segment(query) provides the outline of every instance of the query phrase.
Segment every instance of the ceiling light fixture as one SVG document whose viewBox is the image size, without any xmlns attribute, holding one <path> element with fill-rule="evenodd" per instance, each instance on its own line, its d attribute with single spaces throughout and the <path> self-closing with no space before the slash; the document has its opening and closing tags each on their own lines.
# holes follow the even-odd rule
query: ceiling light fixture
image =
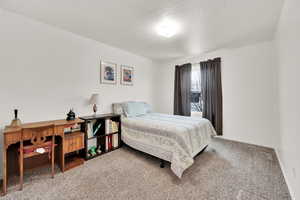
<svg viewBox="0 0 300 200">
<path fill-rule="evenodd" d="M 156 30 L 157 34 L 158 34 L 165 37 L 169 38 L 177 34 L 179 30 L 179 26 L 177 22 L 173 20 L 167 18 L 163 20 L 157 25 Z"/>
</svg>

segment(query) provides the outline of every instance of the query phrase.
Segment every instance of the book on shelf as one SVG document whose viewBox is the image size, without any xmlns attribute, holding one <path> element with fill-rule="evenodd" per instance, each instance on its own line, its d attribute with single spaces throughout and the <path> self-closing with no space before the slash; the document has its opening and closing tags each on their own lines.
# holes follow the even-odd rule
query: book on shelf
<svg viewBox="0 0 300 200">
<path fill-rule="evenodd" d="M 88 138 L 94 137 L 93 136 L 93 126 L 92 122 L 91 122 L 87 124 L 87 132 Z"/>
<path fill-rule="evenodd" d="M 92 126 L 93 130 L 92 128 L 93 134 L 93 136 L 100 135 L 96 133 L 98 133 L 100 128 L 101 128 L 102 124 L 103 123 L 99 120 L 94 120 Z"/>
<path fill-rule="evenodd" d="M 110 119 L 106 119 L 105 122 L 105 134 L 109 134 L 110 132 L 110 126 L 111 120 Z"/>
<path fill-rule="evenodd" d="M 95 136 L 100 128 L 102 124 L 100 122 L 97 127 L 96 125 L 96 127 L 93 132 L 93 136 Z"/>
<path fill-rule="evenodd" d="M 119 145 L 119 135 L 118 134 L 114 134 L 112 140 L 112 144 L 113 148 L 117 148 Z"/>
<path fill-rule="evenodd" d="M 110 135 L 105 137 L 105 150 L 108 151 L 119 146 L 119 135 L 117 133 L 119 129 L 119 122 L 114 121 L 110 119 L 106 119 L 105 122 L 105 132 L 106 136 L 108 134 L 115 133 L 117 134 Z"/>
<path fill-rule="evenodd" d="M 94 120 L 87 124 L 87 132 L 88 138 L 90 138 L 96 136 L 98 132 L 102 125 L 102 123 Z"/>
<path fill-rule="evenodd" d="M 116 148 L 119 146 L 119 140 L 118 136 L 119 138 L 118 134 L 113 134 L 115 135 L 109 135 L 105 137 L 105 149 L 106 151 L 110 151 L 111 149 Z"/>
<path fill-rule="evenodd" d="M 118 132 L 118 128 L 119 124 L 120 123 L 112 121 L 112 125 L 111 129 L 112 127 L 112 132 Z"/>
<path fill-rule="evenodd" d="M 112 135 L 110 135 L 109 138 L 109 150 L 113 149 L 112 148 Z"/>
<path fill-rule="evenodd" d="M 105 134 L 109 134 L 111 133 L 118 132 L 118 129 L 119 123 L 111 120 L 110 119 L 106 119 L 105 122 Z"/>
<path fill-rule="evenodd" d="M 106 136 L 105 139 L 105 150 L 107 151 L 111 150 L 111 137 L 110 136 Z"/>
<path fill-rule="evenodd" d="M 106 136 L 105 139 L 105 151 L 108 151 L 108 136 Z"/>
</svg>

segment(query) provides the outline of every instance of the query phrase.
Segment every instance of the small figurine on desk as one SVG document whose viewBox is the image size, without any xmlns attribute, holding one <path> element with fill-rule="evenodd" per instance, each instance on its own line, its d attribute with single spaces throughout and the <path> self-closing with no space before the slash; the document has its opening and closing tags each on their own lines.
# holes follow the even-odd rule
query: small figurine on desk
<svg viewBox="0 0 300 200">
<path fill-rule="evenodd" d="M 13 127 L 17 127 L 21 125 L 21 121 L 22 120 L 18 119 L 18 110 L 16 109 L 15 108 L 14 113 L 15 117 L 12 121 L 10 126 Z"/>
<path fill-rule="evenodd" d="M 67 115 L 67 119 L 66 120 L 68 121 L 75 120 L 76 115 L 73 111 L 73 109 L 70 109 L 69 113 Z"/>
</svg>

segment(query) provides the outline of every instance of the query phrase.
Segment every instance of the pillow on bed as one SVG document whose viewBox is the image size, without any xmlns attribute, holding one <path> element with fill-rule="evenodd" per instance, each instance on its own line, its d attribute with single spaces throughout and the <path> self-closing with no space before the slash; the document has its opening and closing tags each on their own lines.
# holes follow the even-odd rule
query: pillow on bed
<svg viewBox="0 0 300 200">
<path fill-rule="evenodd" d="M 144 115 L 147 113 L 147 110 L 144 102 L 127 102 L 126 104 L 125 102 L 123 109 L 124 107 L 124 112 L 127 117 L 133 117 L 137 116 Z"/>
<path fill-rule="evenodd" d="M 146 112 L 147 113 L 151 113 L 152 111 L 152 109 L 151 105 L 145 102 L 143 102 Z"/>
</svg>

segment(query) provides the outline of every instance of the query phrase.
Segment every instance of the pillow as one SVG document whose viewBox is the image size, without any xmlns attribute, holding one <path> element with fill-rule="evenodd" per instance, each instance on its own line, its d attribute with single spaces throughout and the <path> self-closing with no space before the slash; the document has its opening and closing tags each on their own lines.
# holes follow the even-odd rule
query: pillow
<svg viewBox="0 0 300 200">
<path fill-rule="evenodd" d="M 123 108 L 126 116 L 129 117 L 133 117 L 143 115 L 144 115 L 148 112 L 147 111 L 145 107 L 145 104 L 142 102 L 128 102 L 126 103 L 125 103 Z"/>
<path fill-rule="evenodd" d="M 152 109 L 151 105 L 145 102 L 143 102 L 146 112 L 147 113 L 151 113 L 152 111 Z"/>
</svg>

